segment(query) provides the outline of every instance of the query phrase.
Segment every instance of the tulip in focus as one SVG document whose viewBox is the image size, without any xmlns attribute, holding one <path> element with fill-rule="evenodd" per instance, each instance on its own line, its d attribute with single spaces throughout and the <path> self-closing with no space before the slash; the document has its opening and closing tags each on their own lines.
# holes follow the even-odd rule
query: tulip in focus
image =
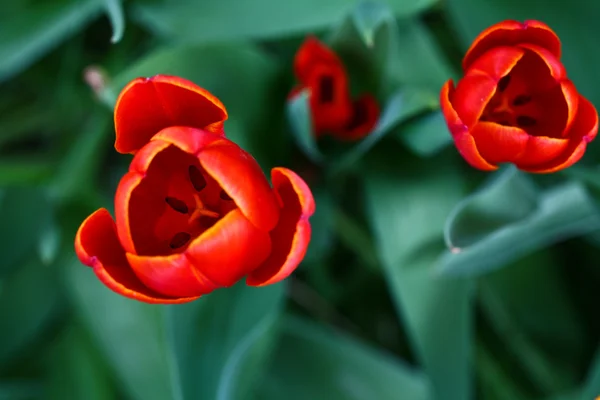
<svg viewBox="0 0 600 400">
<path fill-rule="evenodd" d="M 118 99 L 115 109 L 116 148 L 118 152 L 135 154 L 128 172 L 120 181 L 115 197 L 115 221 L 106 209 L 99 209 L 82 223 L 75 240 L 76 253 L 83 264 L 90 266 L 105 285 L 121 295 L 148 303 L 181 303 L 191 301 L 218 288 L 231 286 L 246 276 L 247 285 L 262 286 L 278 282 L 290 275 L 302 260 L 310 239 L 311 228 L 308 220 L 315 208 L 313 197 L 305 182 L 293 172 L 284 168 L 274 168 L 271 172 L 271 186 L 253 157 L 225 137 L 223 126 L 227 113 L 222 103 L 208 92 L 181 78 L 161 75 L 150 78 L 138 78 L 125 87 Z"/>
<path fill-rule="evenodd" d="M 550 173 L 569 167 L 582 157 L 588 144 L 596 136 L 598 128 L 598 114 L 593 105 L 579 93 L 567 76 L 565 69 L 561 62 L 561 43 L 556 34 L 544 23 L 536 21 L 504 21 L 487 29 L 477 37 L 463 59 L 464 76 L 455 87 L 450 79 L 441 90 L 442 110 L 457 148 L 466 161 L 474 167 L 483 170 L 496 170 L 499 163 L 512 163 L 522 170 L 535 173 Z"/>
<path fill-rule="evenodd" d="M 379 107 L 375 98 L 369 94 L 365 94 L 354 100 L 351 97 L 346 71 L 341 61 L 336 54 L 313 36 L 307 38 L 296 54 L 294 61 L 294 72 L 300 84 L 292 90 L 289 97 L 293 97 L 305 89 L 309 90 L 309 103 L 312 115 L 313 129 L 316 137 L 328 134 L 340 140 L 351 141 L 358 140 L 369 134 L 376 124 L 379 116 Z"/>
</svg>

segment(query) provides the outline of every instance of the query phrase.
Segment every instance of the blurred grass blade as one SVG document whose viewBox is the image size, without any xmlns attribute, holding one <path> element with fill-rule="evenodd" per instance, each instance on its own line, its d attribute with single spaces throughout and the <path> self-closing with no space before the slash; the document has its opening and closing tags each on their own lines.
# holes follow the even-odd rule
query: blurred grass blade
<svg viewBox="0 0 600 400">
<path fill-rule="evenodd" d="M 138 302 L 121 296 L 111 291 L 100 282 L 90 268 L 80 264 L 78 260 L 74 258 L 67 263 L 66 278 L 72 300 L 79 317 L 93 336 L 96 345 L 109 363 L 128 396 L 133 400 L 160 400 L 176 398 L 178 378 L 175 372 L 171 353 L 165 338 L 165 307 Z"/>
<path fill-rule="evenodd" d="M 411 121 L 407 122 L 401 129 L 397 129 L 394 136 L 414 153 L 423 157 L 430 157 L 436 154 L 441 150 L 452 143 L 452 139 L 447 127 L 445 119 L 441 111 L 435 111 Z"/>
<path fill-rule="evenodd" d="M 82 28 L 99 13 L 102 4 L 97 0 L 60 0 L 49 2 L 36 2 L 14 16 L 5 14 L 0 17 L 0 75 L 0 82 L 4 81 L 15 75 L 39 59 L 66 39 Z"/>
<path fill-rule="evenodd" d="M 253 392 L 256 382 L 262 375 L 264 367 L 277 336 L 277 324 L 284 300 L 283 283 L 262 288 L 250 288 L 242 282 L 231 288 L 216 291 L 194 302 L 168 308 L 170 340 L 174 350 L 174 358 L 178 365 L 181 381 L 182 399 L 191 399 L 239 400 L 248 399 L 248 394 Z"/>
<path fill-rule="evenodd" d="M 287 106 L 287 113 L 293 136 L 297 144 L 303 151 L 306 156 L 316 163 L 323 163 L 324 157 L 317 145 L 312 126 L 312 122 L 311 111 L 309 103 L 309 92 L 305 90 L 300 93 L 288 101 Z"/>
<path fill-rule="evenodd" d="M 122 3 L 121 4 L 121 0 L 103 0 L 104 5 L 107 14 L 112 26 L 113 32 L 111 39 L 111 43 L 118 43 L 122 39 L 125 29 L 125 21 Z"/>
<path fill-rule="evenodd" d="M 199 42 L 219 41 L 244 38 L 267 38 L 290 35 L 321 29 L 339 21 L 352 10 L 354 2 L 345 0 L 329 0 L 325 2 L 318 0 L 288 0 L 284 2 L 277 0 L 221 0 L 217 2 L 200 2 L 193 0 L 169 1 L 136 4 L 133 15 L 145 26 L 160 36 L 175 40 Z M 390 0 L 388 4 L 397 17 L 409 17 L 434 5 L 438 0 Z"/>
<path fill-rule="evenodd" d="M 446 221 L 444 232 L 446 244 L 451 250 L 465 248 L 470 246 L 496 230 L 524 219 L 535 211 L 538 205 L 538 196 L 537 189 L 529 177 L 519 172 L 513 165 L 502 171 L 494 174 L 490 180 L 483 187 L 460 202 L 454 209 Z"/>
<path fill-rule="evenodd" d="M 357 400 L 371 399 L 384 400 L 427 400 L 431 399 L 427 380 L 422 374 L 411 369 L 403 363 L 350 337 L 298 317 L 288 316 L 283 322 L 283 332 L 268 374 L 259 390 L 259 398 L 263 400 L 303 400 L 312 399 Z"/>
<path fill-rule="evenodd" d="M 509 262 L 541 248 L 565 239 L 594 232 L 600 229 L 600 215 L 595 205 L 581 185 L 573 183 L 569 183 L 550 189 L 540 195 L 538 207 L 526 219 L 501 227 L 465 248 L 454 248 L 453 253 L 447 253 L 440 259 L 436 269 L 440 274 L 451 276 L 464 276 L 479 275 L 504 266 Z M 516 207 L 515 203 L 509 206 Z"/>
<path fill-rule="evenodd" d="M 387 281 L 395 301 L 399 316 L 403 319 L 414 349 L 433 385 L 435 398 L 441 400 L 472 399 L 471 345 L 473 309 L 470 301 L 472 286 L 469 280 L 446 280 L 435 277 L 431 272 L 431 267 L 443 249 L 442 232 L 443 222 L 451 208 L 461 196 L 463 184 L 460 176 L 447 166 L 442 170 L 418 160 L 406 159 L 400 163 L 394 148 L 382 148 L 375 154 L 370 154 L 363 174 L 368 213 L 384 268 Z"/>
</svg>

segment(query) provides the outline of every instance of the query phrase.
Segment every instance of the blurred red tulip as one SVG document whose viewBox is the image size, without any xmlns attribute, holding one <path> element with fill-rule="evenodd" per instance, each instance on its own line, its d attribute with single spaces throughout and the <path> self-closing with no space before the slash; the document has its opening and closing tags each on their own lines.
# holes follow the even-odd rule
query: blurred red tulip
<svg viewBox="0 0 600 400">
<path fill-rule="evenodd" d="M 302 260 L 309 242 L 311 229 L 308 220 L 316 207 L 310 189 L 294 172 L 284 168 L 274 168 L 271 173 L 272 189 L 254 158 L 224 136 L 223 123 L 228 114 L 218 99 L 192 83 L 177 77 L 156 76 L 152 78 L 134 80 L 121 93 L 115 108 L 116 147 L 119 152 L 135 153 L 128 172 L 120 181 L 115 198 L 116 224 L 106 209 L 97 210 L 83 222 L 76 236 L 75 249 L 81 262 L 92 267 L 101 281 L 112 290 L 125 296 L 149 303 L 180 303 L 193 300 L 218 288 L 231 286 L 244 277 L 248 285 L 259 286 L 275 283 L 289 276 Z"/>
<path fill-rule="evenodd" d="M 374 97 L 366 94 L 354 102 L 351 98 L 347 74 L 341 61 L 335 53 L 314 37 L 310 36 L 305 41 L 296 54 L 294 62 L 294 72 L 300 84 L 291 91 L 290 97 L 293 97 L 305 89 L 309 89 L 309 101 L 312 117 L 313 129 L 317 137 L 325 134 L 329 134 L 341 140 L 357 140 L 369 134 L 376 124 L 379 116 L 379 107 Z"/>
<path fill-rule="evenodd" d="M 587 145 L 596 136 L 598 128 L 598 114 L 593 105 L 578 93 L 574 85 L 567 77 L 565 69 L 560 60 L 561 46 L 559 38 L 547 25 L 537 21 L 504 21 L 487 29 L 476 38 L 464 58 L 463 63 L 464 76 L 455 87 L 450 79 L 441 90 L 442 110 L 458 150 L 468 163 L 481 170 L 495 170 L 500 163 L 513 163 L 521 170 L 537 173 L 550 173 L 569 167 L 580 159 L 584 153 Z"/>
</svg>

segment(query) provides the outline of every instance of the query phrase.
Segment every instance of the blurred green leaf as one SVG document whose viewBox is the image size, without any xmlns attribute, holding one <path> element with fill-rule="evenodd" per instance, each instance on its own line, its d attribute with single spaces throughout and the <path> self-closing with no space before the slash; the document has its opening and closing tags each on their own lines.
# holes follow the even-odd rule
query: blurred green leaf
<svg viewBox="0 0 600 400">
<path fill-rule="evenodd" d="M 42 385 L 38 381 L 26 380 L 15 380 L 11 381 L 7 380 L 0 380 L 0 400 L 28 400 L 41 399 L 44 393 Z"/>
<path fill-rule="evenodd" d="M 49 2 L 36 2 L 14 15 L 3 14 L 0 18 L 0 76 L 0 82 L 4 81 L 26 68 L 80 29 L 100 12 L 101 6 L 99 0 L 60 0 Z"/>
<path fill-rule="evenodd" d="M 387 399 L 420 400 L 431 399 L 427 381 L 422 374 L 411 369 L 403 363 L 350 337 L 297 317 L 288 316 L 283 322 L 283 332 L 268 374 L 260 389 L 258 398 L 262 400 L 278 400 L 282 399 L 295 400 L 318 399 L 344 400 Z"/>
<path fill-rule="evenodd" d="M 511 378 L 510 373 L 504 370 L 503 366 L 489 351 L 484 343 L 478 343 L 476 350 L 476 354 L 477 372 L 480 378 L 482 395 L 480 399 L 509 400 L 530 400 L 530 398 L 521 391 Z"/>
<path fill-rule="evenodd" d="M 300 93 L 288 101 L 287 106 L 287 114 L 293 136 L 297 144 L 302 150 L 306 156 L 314 162 L 319 164 L 324 162 L 324 156 L 319 149 L 317 145 L 312 126 L 312 122 L 311 111 L 309 103 L 309 92 L 305 90 Z"/>
<path fill-rule="evenodd" d="M 19 185 L 27 185 L 43 183 L 51 176 L 55 164 L 36 156 L 34 159 L 28 158 L 22 157 L 4 157 L 0 162 L 0 187 L 4 186 Z"/>
<path fill-rule="evenodd" d="M 108 370 L 93 343 L 80 326 L 69 326 L 58 342 L 52 347 L 47 366 L 48 385 L 45 398 L 51 400 L 77 399 L 96 400 L 112 400 L 117 397 Z"/>
<path fill-rule="evenodd" d="M 335 230 L 339 239 L 345 246 L 348 250 L 356 254 L 360 260 L 368 267 L 374 270 L 378 269 L 379 265 L 378 256 L 374 245 L 369 233 L 359 225 L 357 221 L 345 213 L 338 207 L 333 207 L 331 211 L 334 222 Z"/>
<path fill-rule="evenodd" d="M 582 394 L 580 400 L 596 399 L 600 394 L 600 347 L 596 352 L 589 370 L 588 371 L 585 383 L 583 387 Z"/>
<path fill-rule="evenodd" d="M 277 334 L 277 323 L 284 299 L 283 284 L 260 288 L 250 288 L 242 282 L 231 288 L 216 291 L 192 303 L 168 307 L 170 327 L 170 339 L 174 347 L 174 357 L 180 375 L 182 399 L 203 399 L 228 400 L 248 399 L 262 373 Z"/>
<path fill-rule="evenodd" d="M 445 400 L 470 399 L 472 394 L 472 372 L 470 367 L 472 318 L 473 311 L 469 301 L 472 287 L 470 280 L 448 280 L 437 278 L 432 274 L 431 268 L 442 249 L 442 223 L 452 207 L 461 196 L 463 183 L 460 177 L 449 164 L 443 169 L 412 159 L 400 160 L 392 147 L 370 155 L 364 171 L 364 179 L 367 208 L 389 286 L 397 306 L 398 313 L 403 320 L 417 355 L 432 382 L 436 399 Z"/>
<path fill-rule="evenodd" d="M 24 263 L 9 276 L 0 282 L 0 324 L 4 328 L 0 330 L 0 364 L 4 365 L 12 359 L 19 351 L 23 350 L 41 335 L 47 326 L 59 312 L 61 306 L 58 280 L 55 271 L 48 267 L 41 264 L 38 260 L 33 259 Z"/>
<path fill-rule="evenodd" d="M 396 130 L 395 137 L 416 154 L 423 157 L 431 157 L 450 144 L 452 139 L 447 127 L 445 119 L 441 111 L 436 111 L 411 121 L 409 121 Z"/>
<path fill-rule="evenodd" d="M 121 2 L 121 0 L 102 0 L 108 16 L 112 24 L 113 34 L 111 38 L 111 42 L 115 43 L 119 42 L 122 38 L 124 33 L 125 27 L 125 21 L 123 9 Z"/>
<path fill-rule="evenodd" d="M 334 238 L 333 231 L 334 219 L 332 214 L 335 206 L 329 188 L 322 185 L 311 185 L 311 189 L 317 206 L 314 215 L 310 218 L 311 226 L 311 239 L 305 256 L 303 261 L 303 265 L 317 263 L 321 262 L 332 249 L 332 243 Z"/>
<path fill-rule="evenodd" d="M 390 23 L 395 23 L 395 19 L 392 11 L 386 4 L 376 1 L 361 1 L 355 8 L 351 14 L 351 16 L 357 28 L 367 47 L 372 47 L 374 44 L 376 32 L 383 24 Z"/>
<path fill-rule="evenodd" d="M 435 271 L 444 275 L 453 276 L 478 275 L 503 266 L 515 259 L 543 247 L 571 237 L 587 234 L 600 229 L 600 214 L 592 201 L 581 185 L 574 183 L 569 183 L 550 189 L 540 195 L 537 208 L 526 218 L 508 225 L 500 227 L 466 248 L 454 247 L 452 253 L 447 252 L 439 261 Z M 516 203 L 510 206 L 517 207 Z"/>
<path fill-rule="evenodd" d="M 181 41 L 203 42 L 247 38 L 265 38 L 296 34 L 326 27 L 341 20 L 356 4 L 354 0 L 331 0 L 324 2 L 317 0 L 291 0 L 284 2 L 276 0 L 222 0 L 218 2 L 201 2 L 190 0 L 183 1 L 168 1 L 136 4 L 133 15 L 144 25 L 160 36 Z M 389 4 L 397 17 L 409 17 L 434 5 L 438 0 L 389 0 Z"/>
<path fill-rule="evenodd" d="M 600 64 L 600 54 L 597 50 L 597 42 L 596 38 L 600 36 L 600 27 L 595 16 L 600 15 L 600 2 L 585 0 L 574 0 L 570 2 L 539 0 L 529 0 L 525 2 L 518 0 L 447 0 L 447 6 L 451 20 L 462 39 L 463 48 L 467 49 L 471 42 L 478 34 L 491 25 L 507 19 L 524 21 L 530 19 L 540 20 L 549 25 L 557 34 L 562 42 L 563 52 L 562 58 L 569 75 L 583 95 L 587 96 L 596 105 L 600 104 L 600 82 L 597 78 L 597 71 Z"/>
<path fill-rule="evenodd" d="M 461 201 L 454 209 L 446 221 L 444 232 L 446 244 L 451 249 L 459 249 L 470 246 L 496 230 L 519 221 L 530 215 L 536 210 L 538 203 L 538 196 L 537 189 L 529 177 L 519 172 L 513 165 L 498 173 L 494 174 L 490 180 L 479 190 Z"/>
<path fill-rule="evenodd" d="M 50 225 L 53 210 L 52 205 L 43 189 L 34 187 L 16 187 L 0 189 L 0 249 L 2 253 L 2 261 L 0 269 L 0 277 L 16 267 L 18 262 L 25 260 L 26 256 L 34 251 L 44 231 Z"/>
<path fill-rule="evenodd" d="M 139 302 L 121 296 L 109 290 L 98 280 L 91 268 L 82 265 L 74 258 L 67 264 L 66 279 L 75 308 L 79 316 L 95 340 L 96 344 L 116 374 L 118 380 L 123 386 L 130 398 L 136 400 L 154 400 L 177 399 L 178 378 L 172 353 L 166 340 L 164 307 Z"/>
</svg>

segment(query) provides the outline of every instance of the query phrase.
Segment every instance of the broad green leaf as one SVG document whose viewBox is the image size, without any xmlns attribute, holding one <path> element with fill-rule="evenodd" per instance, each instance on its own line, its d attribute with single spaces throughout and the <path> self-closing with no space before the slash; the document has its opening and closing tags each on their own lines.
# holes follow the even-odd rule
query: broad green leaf
<svg viewBox="0 0 600 400">
<path fill-rule="evenodd" d="M 331 189 L 322 184 L 314 184 L 310 186 L 317 206 L 314 215 L 310 218 L 311 228 L 311 239 L 302 265 L 312 264 L 321 262 L 325 257 L 332 250 L 334 219 L 332 214 L 335 207 L 330 190 Z"/>
<path fill-rule="evenodd" d="M 502 171 L 497 173 L 478 191 L 461 201 L 454 209 L 446 221 L 444 233 L 447 246 L 451 249 L 462 249 L 470 246 L 496 230 L 524 219 L 535 211 L 538 205 L 538 195 L 537 190 L 530 178 L 520 172 L 512 166 Z"/>
<path fill-rule="evenodd" d="M 228 112 L 229 118 L 225 123 L 225 129 L 229 137 L 259 160 L 263 161 L 278 151 L 278 147 L 285 138 L 273 137 L 272 124 L 278 106 L 283 110 L 284 103 L 272 95 L 277 83 L 277 64 L 252 44 L 245 43 L 169 46 L 155 51 L 127 70 L 115 77 L 113 84 L 102 94 L 105 101 L 112 107 L 120 90 L 131 80 L 141 76 L 152 76 L 158 74 L 176 75 L 190 80 L 208 90 L 222 101 Z"/>
<path fill-rule="evenodd" d="M 120 41 L 123 36 L 125 29 L 125 21 L 123 9 L 121 2 L 121 0 L 103 0 L 104 6 L 112 26 L 113 32 L 111 39 L 111 43 L 116 43 Z"/>
<path fill-rule="evenodd" d="M 600 104 L 600 82 L 597 78 L 597 71 L 600 64 L 600 54 L 597 50 L 597 42 L 596 38 L 600 36 L 600 27 L 595 16 L 600 15 L 600 2 L 585 0 L 574 0 L 569 2 L 540 0 L 529 0 L 525 2 L 518 0 L 447 0 L 447 8 L 451 19 L 462 40 L 462 47 L 466 50 L 476 36 L 489 26 L 507 19 L 514 19 L 522 21 L 529 19 L 537 19 L 547 24 L 557 33 L 562 43 L 563 52 L 562 59 L 569 75 L 583 95 L 587 96 L 595 104 Z"/>
<path fill-rule="evenodd" d="M 395 137 L 416 154 L 423 157 L 431 157 L 450 144 L 452 139 L 447 127 L 445 119 L 441 111 L 436 111 L 406 123 L 396 130 Z"/>
<path fill-rule="evenodd" d="M 481 387 L 481 399 L 508 400 L 530 400 L 529 396 L 525 395 L 521 390 L 498 360 L 493 356 L 484 343 L 478 343 L 476 350 L 476 355 L 477 371 Z"/>
<path fill-rule="evenodd" d="M 80 319 L 91 333 L 95 342 L 130 398 L 134 400 L 154 400 L 177 399 L 178 376 L 173 355 L 166 340 L 164 307 L 139 302 L 121 296 L 106 288 L 97 278 L 91 269 L 73 259 L 67 264 L 66 273 L 67 282 L 75 309 Z"/>
<path fill-rule="evenodd" d="M 287 114 L 293 136 L 297 144 L 309 159 L 316 163 L 324 163 L 325 157 L 318 148 L 312 125 L 311 109 L 309 103 L 309 93 L 305 90 L 300 93 L 288 101 L 287 106 Z"/>
<path fill-rule="evenodd" d="M 61 337 L 52 347 L 47 365 L 47 381 L 46 398 L 52 400 L 62 400 L 70 398 L 77 399 L 100 400 L 111 400 L 116 398 L 115 389 L 107 368 L 97 349 L 84 330 L 78 326 L 69 326 Z"/>
<path fill-rule="evenodd" d="M 443 221 L 462 194 L 462 180 L 449 163 L 442 169 L 421 161 L 409 159 L 399 160 L 393 148 L 370 155 L 363 175 L 368 212 L 388 283 L 400 316 L 403 320 L 417 356 L 431 380 L 436 398 L 441 400 L 470 399 L 472 394 L 472 373 L 470 368 L 472 319 L 473 310 L 470 303 L 471 281 L 458 279 L 447 280 L 434 275 L 431 268 L 443 247 L 442 235 Z"/>
<path fill-rule="evenodd" d="M 492 232 L 469 246 L 464 248 L 454 247 L 452 253 L 448 252 L 441 257 L 435 270 L 441 274 L 451 276 L 469 276 L 482 274 L 501 267 L 509 262 L 541 248 L 565 239 L 590 233 L 600 229 L 600 215 L 595 205 L 581 185 L 574 183 L 568 183 L 561 186 L 546 190 L 540 195 L 537 207 L 527 218 L 502 227 Z"/>
<path fill-rule="evenodd" d="M 0 269 L 0 276 L 15 268 L 19 262 L 24 261 L 28 254 L 35 250 L 44 231 L 51 222 L 53 208 L 44 190 L 33 187 L 15 187 L 0 189 L 0 234 L 0 249 L 2 253 L 2 261 Z"/>
<path fill-rule="evenodd" d="M 366 153 L 397 125 L 409 118 L 424 112 L 432 110 L 437 107 L 437 98 L 430 92 L 407 88 L 403 88 L 390 97 L 382 112 L 379 120 L 373 132 L 333 162 L 331 168 L 334 173 L 352 166 Z"/>
<path fill-rule="evenodd" d="M 600 347 L 594 356 L 592 363 L 589 370 L 587 374 L 585 383 L 583 387 L 582 394 L 579 400 L 596 399 L 600 394 Z"/>
<path fill-rule="evenodd" d="M 403 363 L 382 352 L 346 335 L 297 317 L 289 316 L 283 321 L 283 331 L 268 373 L 261 386 L 257 398 L 264 400 L 277 400 L 282 399 L 295 400 L 318 399 L 345 400 L 364 400 L 368 399 L 387 400 L 396 400 L 400 397 L 404 400 L 423 400 L 432 399 L 426 378 Z"/>
<path fill-rule="evenodd" d="M 367 231 L 357 223 L 357 221 L 345 213 L 338 207 L 332 207 L 331 211 L 334 222 L 335 231 L 339 240 L 347 249 L 356 254 L 362 263 L 366 266 L 372 269 L 378 269 L 379 265 L 378 256 L 372 239 Z"/>
<path fill-rule="evenodd" d="M 35 2 L 14 15 L 3 14 L 0 18 L 0 76 L 0 82 L 4 81 L 26 68 L 57 46 L 64 40 L 74 34 L 81 29 L 99 13 L 102 4 L 97 0 L 61 0 L 49 2 Z"/>
<path fill-rule="evenodd" d="M 262 373 L 272 347 L 277 336 L 277 323 L 284 299 L 283 284 L 260 288 L 250 288 L 242 282 L 233 287 L 216 291 L 193 303 L 168 307 L 170 339 L 174 349 L 174 358 L 180 375 L 182 399 L 202 399 L 229 400 L 248 399 Z"/>
<path fill-rule="evenodd" d="M 4 157 L 0 164 L 0 187 L 5 186 L 18 186 L 36 184 L 40 184 L 47 180 L 51 176 L 54 164 L 46 160 L 40 159 L 40 157 L 8 157 Z"/>
<path fill-rule="evenodd" d="M 180 1 L 164 0 L 160 2 L 137 4 L 133 13 L 141 23 L 160 36 L 181 41 L 205 42 L 246 38 L 268 38 L 286 36 L 321 29 L 339 21 L 353 9 L 356 4 L 356 0 L 330 0 L 325 2 L 317 0 L 291 0 L 283 2 L 276 0 L 223 0 L 216 2 L 201 2 L 190 0 Z M 438 0 L 389 0 L 389 5 L 397 17 L 409 17 L 434 5 Z"/>
<path fill-rule="evenodd" d="M 4 329 L 0 329 L 0 364 L 4 365 L 20 352 L 26 350 L 28 345 L 39 337 L 58 314 L 62 305 L 59 290 L 59 283 L 55 271 L 47 266 L 41 264 L 38 260 L 33 259 L 22 264 L 9 276 L 0 282 L 0 322 Z"/>
<path fill-rule="evenodd" d="M 27 380 L 0 380 L 0 400 L 30 400 L 43 398 L 44 393 L 44 389 L 42 385 L 39 381 Z"/>
</svg>

